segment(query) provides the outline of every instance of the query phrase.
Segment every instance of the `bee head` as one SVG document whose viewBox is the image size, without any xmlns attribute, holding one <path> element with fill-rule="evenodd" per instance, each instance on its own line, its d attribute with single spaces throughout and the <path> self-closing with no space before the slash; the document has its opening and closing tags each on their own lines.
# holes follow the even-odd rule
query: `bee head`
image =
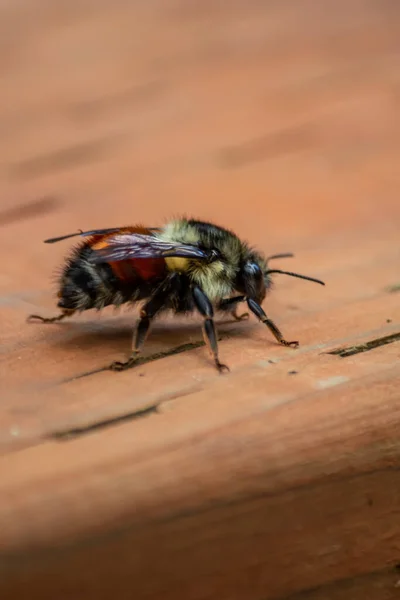
<svg viewBox="0 0 400 600">
<path fill-rule="evenodd" d="M 276 273 L 283 274 L 317 283 L 321 285 L 326 285 L 321 280 L 311 277 L 292 272 L 284 271 L 277 269 L 269 269 L 268 262 L 272 259 L 293 257 L 292 253 L 285 253 L 271 256 L 264 262 L 256 256 L 249 257 L 243 264 L 239 274 L 238 288 L 249 298 L 254 299 L 259 305 L 264 300 L 267 290 L 271 285 L 271 280 L 270 275 Z"/>
<path fill-rule="evenodd" d="M 240 282 L 239 284 L 240 288 L 248 298 L 251 298 L 261 304 L 265 297 L 268 284 L 268 280 L 265 276 L 265 274 L 260 264 L 254 258 L 249 258 L 243 265 L 240 274 Z"/>
</svg>

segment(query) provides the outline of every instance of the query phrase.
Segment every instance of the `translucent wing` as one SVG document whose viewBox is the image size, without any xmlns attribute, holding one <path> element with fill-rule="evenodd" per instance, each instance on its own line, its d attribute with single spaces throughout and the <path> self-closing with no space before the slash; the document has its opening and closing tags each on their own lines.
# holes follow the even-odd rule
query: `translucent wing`
<svg viewBox="0 0 400 600">
<path fill-rule="evenodd" d="M 62 236 L 48 239 L 43 241 L 45 243 L 55 243 L 70 238 L 77 236 L 85 237 L 99 235 L 104 235 L 119 231 L 121 228 L 109 228 L 107 229 L 103 229 L 87 231 L 83 232 L 82 230 L 77 231 L 79 232 L 69 234 Z"/>
<path fill-rule="evenodd" d="M 193 245 L 181 244 L 177 242 L 171 242 L 162 240 L 152 235 L 131 233 L 112 236 L 105 240 L 104 245 L 92 246 L 93 253 L 89 260 L 94 263 L 99 263 L 121 261 L 133 259 L 180 257 L 199 259 L 205 259 L 209 258 L 209 253 Z"/>
<path fill-rule="evenodd" d="M 120 231 L 120 230 L 124 228 L 118 227 L 114 228 L 110 228 L 94 230 L 84 231 L 80 230 L 77 232 L 58 237 L 48 239 L 43 241 L 45 243 L 55 243 L 70 238 L 78 236 L 85 237 L 100 235 L 106 235 Z M 151 227 L 147 229 L 150 231 L 159 231 L 160 229 L 155 227 Z"/>
</svg>

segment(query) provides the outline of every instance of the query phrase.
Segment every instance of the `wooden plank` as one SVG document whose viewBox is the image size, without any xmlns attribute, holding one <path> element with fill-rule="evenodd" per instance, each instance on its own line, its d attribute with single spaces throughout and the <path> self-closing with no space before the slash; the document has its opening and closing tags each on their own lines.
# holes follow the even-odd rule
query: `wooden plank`
<svg viewBox="0 0 400 600">
<path fill-rule="evenodd" d="M 1 310 L 0 493 L 0 598 L 121 598 L 211 600 L 334 600 L 338 598 L 384 600 L 398 595 L 400 454 L 398 242 L 399 200 L 398 41 L 400 37 L 399 4 L 357 0 L 270 2 L 235 0 L 228 7 L 216 0 L 162 2 L 20 0 L 1 4 L 0 190 Z M 66 252 L 67 245 L 44 246 L 42 239 L 70 231 L 142 221 L 154 225 L 182 211 L 232 228 L 266 253 L 293 251 L 297 257 L 284 267 L 327 279 L 326 289 L 279 277 L 265 307 L 287 335 L 302 342 L 294 353 L 273 343 L 267 331 L 254 322 L 222 325 L 221 356 L 233 369 L 226 379 L 216 376 L 201 346 L 118 375 L 105 372 L 73 379 L 124 354 L 130 344 L 132 318 L 92 320 L 91 315 L 56 328 L 26 326 L 27 313 L 54 310 L 49 277 Z M 156 325 L 147 345 L 148 354 L 200 339 L 199 322 L 167 321 Z M 345 358 L 328 353 L 341 346 L 358 350 Z"/>
<path fill-rule="evenodd" d="M 399 570 L 398 564 L 394 567 L 388 568 L 378 572 L 346 580 L 341 581 L 314 589 L 298 593 L 285 598 L 284 600 L 341 600 L 344 598 L 352 598 L 352 600 L 362 600 L 367 597 L 370 600 L 394 600 L 398 597 L 400 585 Z"/>
<path fill-rule="evenodd" d="M 398 428 L 400 419 L 399 378 L 391 374 L 367 386 L 354 386 L 352 390 L 326 390 L 293 403 L 282 403 L 267 410 L 261 408 L 259 397 L 242 398 L 248 418 L 225 421 L 227 397 L 214 398 L 213 409 L 204 416 L 201 400 L 136 424 L 128 424 L 70 442 L 40 446 L 3 457 L 0 463 L 1 496 L 10 499 L 0 510 L 3 581 L 2 598 L 16 590 L 21 598 L 33 586 L 45 597 L 51 597 L 57 586 L 71 594 L 87 587 L 99 597 L 107 597 L 118 579 L 121 592 L 133 580 L 139 597 L 177 597 L 180 588 L 189 598 L 207 598 L 218 592 L 220 598 L 246 598 L 246 584 L 251 578 L 254 598 L 273 598 L 309 587 L 378 570 L 397 556 L 400 549 L 400 496 Z M 95 563 L 106 569 L 110 583 L 99 581 L 93 570 Z M 176 437 L 178 430 L 184 435 L 178 444 Z"/>
</svg>

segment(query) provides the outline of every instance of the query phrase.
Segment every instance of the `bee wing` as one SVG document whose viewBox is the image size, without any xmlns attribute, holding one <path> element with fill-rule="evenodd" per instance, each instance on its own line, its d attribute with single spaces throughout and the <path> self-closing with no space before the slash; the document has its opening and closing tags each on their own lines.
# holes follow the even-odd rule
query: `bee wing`
<svg viewBox="0 0 400 600">
<path fill-rule="evenodd" d="M 116 228 L 111 228 L 92 230 L 86 231 L 78 230 L 77 232 L 58 237 L 48 239 L 44 240 L 44 243 L 55 243 L 70 238 L 78 236 L 83 237 L 89 237 L 99 235 L 105 235 L 117 232 L 121 230 L 121 227 L 114 227 Z M 161 230 L 157 227 L 149 227 L 147 230 L 156 232 Z"/>
<path fill-rule="evenodd" d="M 106 246 L 98 248 L 92 247 L 93 253 L 90 259 L 91 262 L 96 263 L 113 262 L 134 259 L 181 257 L 200 259 L 206 259 L 209 255 L 200 248 L 193 245 L 183 244 L 175 242 L 168 242 L 151 235 L 139 234 L 132 233 L 112 236 L 106 240 Z"/>
<path fill-rule="evenodd" d="M 107 228 L 109 229 L 104 229 L 85 231 L 79 230 L 78 232 L 69 234 L 62 236 L 48 239 L 43 241 L 45 243 L 55 243 L 73 237 L 78 236 L 85 237 L 99 235 L 104 235 L 116 232 L 120 230 L 120 228 Z"/>
</svg>

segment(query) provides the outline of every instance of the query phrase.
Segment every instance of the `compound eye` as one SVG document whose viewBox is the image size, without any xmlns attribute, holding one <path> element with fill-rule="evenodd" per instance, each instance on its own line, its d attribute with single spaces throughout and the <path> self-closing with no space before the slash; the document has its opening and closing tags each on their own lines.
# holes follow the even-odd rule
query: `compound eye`
<svg viewBox="0 0 400 600">
<path fill-rule="evenodd" d="M 244 268 L 247 274 L 251 276 L 256 279 L 261 279 L 262 277 L 262 273 L 261 269 L 258 264 L 257 264 L 253 262 L 250 262 L 246 264 Z"/>
</svg>

